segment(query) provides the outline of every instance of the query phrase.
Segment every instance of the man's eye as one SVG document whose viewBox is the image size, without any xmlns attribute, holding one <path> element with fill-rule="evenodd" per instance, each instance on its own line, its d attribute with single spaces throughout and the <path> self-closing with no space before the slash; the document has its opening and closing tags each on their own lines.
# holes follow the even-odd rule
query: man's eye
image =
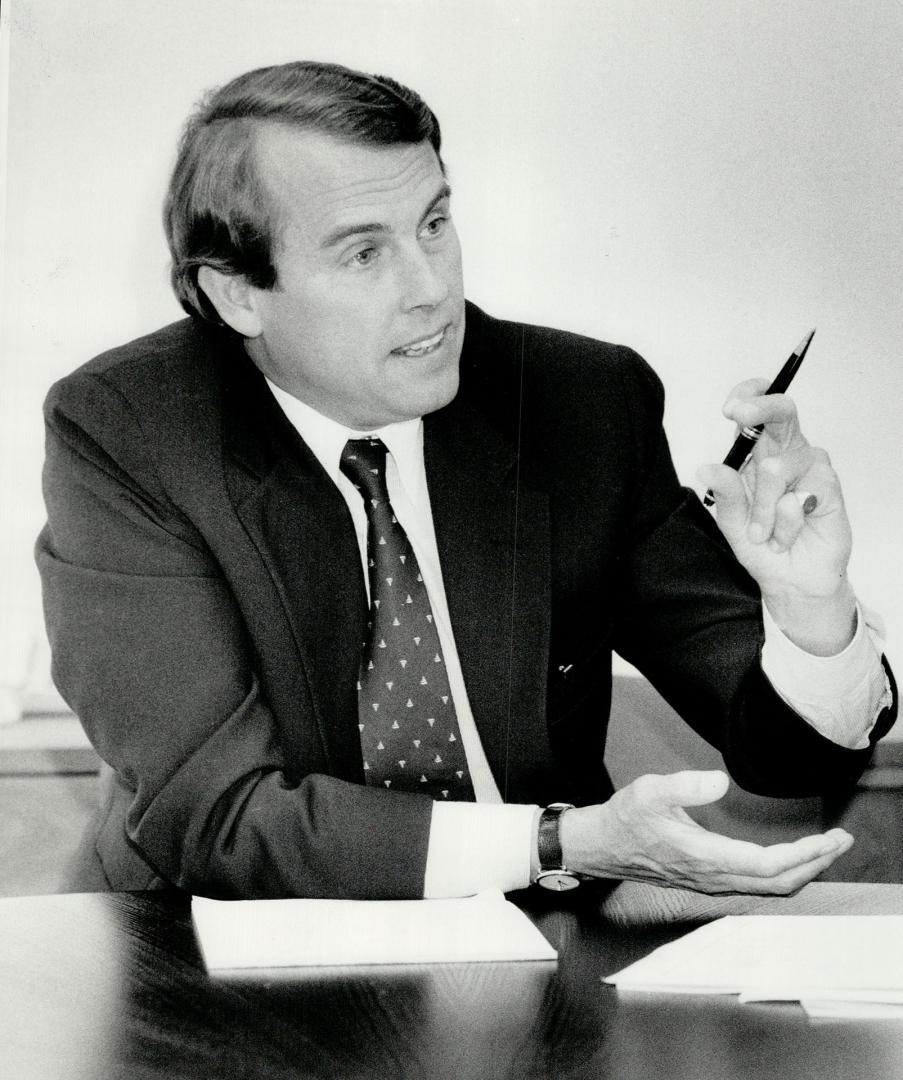
<svg viewBox="0 0 903 1080">
<path fill-rule="evenodd" d="M 439 215 L 429 220 L 424 227 L 423 231 L 426 236 L 433 238 L 440 236 L 445 230 L 448 220 L 446 216 Z"/>
<path fill-rule="evenodd" d="M 350 257 L 349 264 L 356 266 L 367 266 L 373 263 L 378 256 L 378 250 L 374 247 L 367 247 L 356 252 Z"/>
</svg>

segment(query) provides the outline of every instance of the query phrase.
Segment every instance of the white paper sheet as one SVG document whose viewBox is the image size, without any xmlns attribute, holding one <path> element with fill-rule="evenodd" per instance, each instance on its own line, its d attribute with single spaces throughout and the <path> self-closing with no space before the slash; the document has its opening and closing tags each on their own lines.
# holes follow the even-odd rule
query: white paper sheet
<svg viewBox="0 0 903 1080">
<path fill-rule="evenodd" d="M 872 1015 L 888 1016 L 888 1006 L 903 1007 L 903 916 L 824 916 L 729 916 L 705 925 L 604 980 L 624 990 L 675 993 L 714 993 L 739 994 L 741 1001 L 798 1001 L 810 1003 L 814 1015 L 866 1015 L 868 1005 L 876 1006 Z"/>
<path fill-rule="evenodd" d="M 809 1017 L 813 1019 L 883 1020 L 903 1021 L 903 1004 L 884 1003 L 879 1001 L 820 999 L 803 998 L 800 1003 Z"/>
<path fill-rule="evenodd" d="M 389 901 L 310 900 L 304 899 L 229 901 L 192 897 L 192 915 L 205 962 L 209 970 L 340 965 L 363 965 L 525 960 L 555 960 L 557 953 L 530 920 L 498 891 L 490 891 L 464 899 Z"/>
</svg>

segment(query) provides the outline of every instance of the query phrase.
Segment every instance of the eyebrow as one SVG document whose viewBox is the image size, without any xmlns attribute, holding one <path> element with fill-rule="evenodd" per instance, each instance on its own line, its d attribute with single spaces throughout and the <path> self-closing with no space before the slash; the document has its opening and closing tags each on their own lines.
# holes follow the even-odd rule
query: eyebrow
<svg viewBox="0 0 903 1080">
<path fill-rule="evenodd" d="M 365 234 L 383 234 L 391 231 L 386 224 L 378 222 L 354 224 L 338 228 L 327 235 L 320 244 L 321 249 L 329 248 L 353 236 Z M 428 205 L 421 217 L 421 222 L 432 213 L 438 204 L 451 196 L 451 187 L 445 182 Z"/>
</svg>

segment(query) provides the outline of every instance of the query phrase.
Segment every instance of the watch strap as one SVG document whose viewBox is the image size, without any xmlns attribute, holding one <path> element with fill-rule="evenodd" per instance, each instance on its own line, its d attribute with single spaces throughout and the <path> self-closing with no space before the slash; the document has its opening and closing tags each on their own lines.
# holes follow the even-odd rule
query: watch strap
<svg viewBox="0 0 903 1080">
<path fill-rule="evenodd" d="M 563 856 L 560 840 L 560 817 L 566 810 L 574 808 L 573 804 L 563 803 L 553 803 L 546 807 L 541 814 L 538 827 L 537 842 L 538 859 L 540 872 L 564 869 Z"/>
</svg>

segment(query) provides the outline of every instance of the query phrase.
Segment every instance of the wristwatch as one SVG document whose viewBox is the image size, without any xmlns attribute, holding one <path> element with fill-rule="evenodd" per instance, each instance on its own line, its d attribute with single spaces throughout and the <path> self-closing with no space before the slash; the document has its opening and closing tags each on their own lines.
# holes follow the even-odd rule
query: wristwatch
<svg viewBox="0 0 903 1080">
<path fill-rule="evenodd" d="M 539 871 L 533 883 L 554 891 L 565 891 L 577 887 L 580 883 L 579 875 L 565 868 L 559 834 L 560 818 L 564 811 L 575 808 L 573 804 L 563 803 L 553 803 L 543 810 L 539 821 L 537 842 L 538 846 Z"/>
</svg>

